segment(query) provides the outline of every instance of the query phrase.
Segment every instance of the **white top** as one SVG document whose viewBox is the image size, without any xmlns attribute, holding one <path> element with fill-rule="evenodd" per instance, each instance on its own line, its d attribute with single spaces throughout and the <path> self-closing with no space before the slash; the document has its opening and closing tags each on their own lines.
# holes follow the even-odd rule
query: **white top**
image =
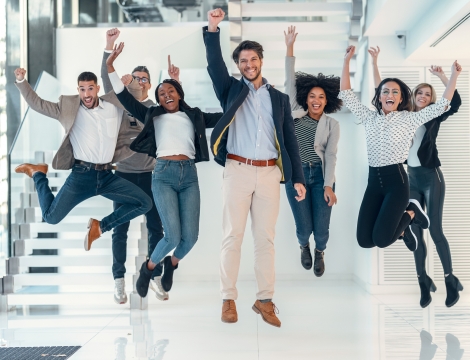
<svg viewBox="0 0 470 360">
<path fill-rule="evenodd" d="M 418 155 L 418 151 L 421 145 L 423 139 L 426 132 L 426 128 L 425 125 L 421 125 L 417 130 L 413 138 L 408 157 L 407 161 L 407 165 L 413 167 L 417 167 L 421 166 L 421 164 Z"/>
<path fill-rule="evenodd" d="M 450 101 L 445 98 L 442 98 L 434 104 L 428 106 L 418 112 L 396 111 L 390 113 L 386 115 L 381 111 L 373 110 L 362 104 L 352 90 L 344 90 L 339 93 L 338 98 L 342 100 L 344 105 L 365 125 L 368 157 L 368 162 L 371 167 L 379 167 L 402 163 L 407 159 L 412 139 L 417 129 L 425 123 L 439 116 L 449 109 Z"/>
<path fill-rule="evenodd" d="M 165 156 L 178 155 L 186 155 L 191 159 L 195 159 L 195 130 L 192 122 L 184 112 L 180 111 L 175 113 L 167 113 L 154 117 L 155 137 L 157 150 L 156 155 L 157 158 Z"/>
<path fill-rule="evenodd" d="M 110 163 L 114 156 L 119 131 L 123 115 L 123 111 L 110 103 L 99 99 L 99 105 L 93 109 L 88 109 L 82 103 L 79 107 L 75 121 L 69 135 L 75 159 L 98 164 L 103 164 Z"/>
</svg>

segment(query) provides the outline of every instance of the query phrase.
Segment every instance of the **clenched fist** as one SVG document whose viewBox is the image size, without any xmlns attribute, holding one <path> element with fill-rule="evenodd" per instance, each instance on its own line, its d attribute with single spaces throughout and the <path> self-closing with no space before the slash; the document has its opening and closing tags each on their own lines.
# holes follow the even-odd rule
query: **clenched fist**
<svg viewBox="0 0 470 360">
<path fill-rule="evenodd" d="M 128 74 L 121 76 L 121 80 L 123 84 L 123 85 L 127 87 L 133 80 L 133 76 L 129 74 Z"/>
<path fill-rule="evenodd" d="M 224 18 L 225 17 L 225 13 L 222 9 L 218 8 L 219 9 L 212 10 L 208 12 L 208 31 L 211 32 L 216 32 L 219 24 Z"/>
<path fill-rule="evenodd" d="M 26 72 L 27 71 L 23 68 L 17 68 L 14 72 L 15 76 L 17 81 L 21 81 L 24 80 Z"/>
<path fill-rule="evenodd" d="M 120 31 L 116 28 L 112 28 L 106 32 L 106 49 L 109 50 L 113 50 L 115 41 L 116 41 L 120 34 Z"/>
</svg>

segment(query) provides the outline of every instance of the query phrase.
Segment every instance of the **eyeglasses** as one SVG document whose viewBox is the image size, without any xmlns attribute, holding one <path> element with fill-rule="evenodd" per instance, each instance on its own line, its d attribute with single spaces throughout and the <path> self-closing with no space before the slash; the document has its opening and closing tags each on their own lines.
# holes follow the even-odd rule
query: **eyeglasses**
<svg viewBox="0 0 470 360">
<path fill-rule="evenodd" d="M 133 76 L 133 77 L 136 81 L 144 83 L 144 84 L 149 82 L 149 79 L 145 77 L 139 78 L 141 77 L 135 76 Z"/>
</svg>

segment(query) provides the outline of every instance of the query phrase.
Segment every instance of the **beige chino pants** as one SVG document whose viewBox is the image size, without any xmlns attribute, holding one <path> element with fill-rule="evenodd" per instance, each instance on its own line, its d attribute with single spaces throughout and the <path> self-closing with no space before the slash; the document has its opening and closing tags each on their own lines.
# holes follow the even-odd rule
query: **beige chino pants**
<svg viewBox="0 0 470 360">
<path fill-rule="evenodd" d="M 241 250 L 248 213 L 251 212 L 252 232 L 254 239 L 254 267 L 258 290 L 256 295 L 257 299 L 272 299 L 274 294 L 275 274 L 275 251 L 274 247 L 275 227 L 279 212 L 281 171 L 278 166 L 258 167 L 244 164 L 234 160 L 228 159 L 225 166 L 223 178 L 223 239 L 221 249 L 220 278 L 221 294 L 222 298 L 236 300 L 238 296 L 236 285 L 239 272 Z"/>
</svg>

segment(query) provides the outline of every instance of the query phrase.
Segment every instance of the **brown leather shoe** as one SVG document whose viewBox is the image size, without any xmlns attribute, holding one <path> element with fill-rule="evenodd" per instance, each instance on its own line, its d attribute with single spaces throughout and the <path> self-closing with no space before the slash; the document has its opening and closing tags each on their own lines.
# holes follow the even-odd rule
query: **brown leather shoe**
<svg viewBox="0 0 470 360">
<path fill-rule="evenodd" d="M 235 323 L 238 321 L 238 317 L 235 302 L 234 300 L 227 300 L 223 302 L 222 312 L 221 321 L 225 323 Z"/>
<path fill-rule="evenodd" d="M 33 173 L 38 171 L 47 174 L 48 169 L 48 165 L 46 164 L 38 164 L 36 165 L 28 163 L 24 163 L 16 167 L 15 170 L 16 173 L 23 173 L 32 178 L 33 174 Z"/>
<path fill-rule="evenodd" d="M 92 242 L 98 239 L 101 235 L 100 225 L 100 221 L 90 218 L 89 222 L 88 223 L 88 230 L 87 234 L 85 238 L 84 245 L 85 250 L 88 251 L 90 250 Z"/>
<path fill-rule="evenodd" d="M 273 326 L 277 327 L 281 327 L 281 322 L 276 315 L 276 314 L 280 313 L 279 312 L 277 308 L 272 301 L 266 303 L 262 303 L 260 300 L 256 300 L 256 301 L 252 308 L 256 313 L 261 315 L 262 319 L 267 323 Z"/>
</svg>

